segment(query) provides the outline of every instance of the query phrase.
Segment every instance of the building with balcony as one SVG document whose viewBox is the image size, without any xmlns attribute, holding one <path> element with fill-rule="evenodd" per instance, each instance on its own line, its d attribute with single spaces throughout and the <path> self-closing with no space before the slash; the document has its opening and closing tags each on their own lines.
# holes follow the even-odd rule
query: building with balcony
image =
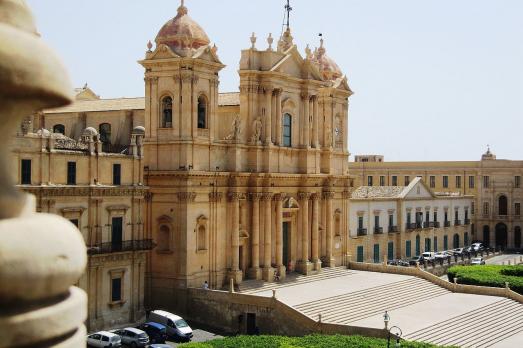
<svg viewBox="0 0 523 348">
<path fill-rule="evenodd" d="M 87 268 L 77 285 L 88 293 L 88 329 L 95 330 L 135 322 L 144 318 L 145 275 L 148 255 L 153 246 L 150 234 L 144 229 L 146 188 L 143 184 L 143 146 L 144 128 L 138 125 L 133 128 L 114 132 L 108 141 L 119 146 L 105 147 L 98 130 L 98 122 L 120 124 L 117 115 L 92 115 L 85 109 L 77 119 L 73 115 L 65 113 L 59 120 L 51 109 L 49 115 L 41 113 L 26 119 L 12 143 L 12 172 L 16 177 L 19 188 L 36 196 L 37 211 L 59 215 L 67 219 L 79 229 L 83 236 L 88 252 Z M 79 98 L 78 102 L 81 106 L 86 101 Z M 122 135 L 128 131 L 127 137 Z"/>
<path fill-rule="evenodd" d="M 470 210 L 473 200 L 473 196 L 457 195 L 439 195 L 434 193 L 424 182 L 421 178 L 414 178 L 408 186 L 361 186 L 355 189 L 352 193 L 349 206 L 349 242 L 352 259 L 361 262 L 383 262 L 384 258 L 390 259 L 407 258 L 418 255 L 426 251 L 440 251 L 469 245 L 471 241 L 471 227 L 469 223 Z"/>
<path fill-rule="evenodd" d="M 521 230 L 523 225 L 523 220 L 521 214 L 521 206 L 523 202 L 523 187 L 521 181 L 523 174 L 523 161 L 499 159 L 489 149 L 482 156 L 480 161 L 407 162 L 387 162 L 381 161 L 353 162 L 349 164 L 352 182 L 355 187 L 372 183 L 372 187 L 406 185 L 419 176 L 431 190 L 440 194 L 473 196 L 473 201 L 470 207 L 469 215 L 454 221 L 449 220 L 448 224 L 471 224 L 472 241 L 479 241 L 499 249 L 514 249 L 519 250 L 523 247 Z"/>
</svg>

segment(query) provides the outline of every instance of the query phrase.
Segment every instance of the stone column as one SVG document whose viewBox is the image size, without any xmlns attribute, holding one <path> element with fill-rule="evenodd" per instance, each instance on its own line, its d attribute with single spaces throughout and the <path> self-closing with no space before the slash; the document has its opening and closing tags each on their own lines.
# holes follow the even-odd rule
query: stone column
<svg viewBox="0 0 523 348">
<path fill-rule="evenodd" d="M 306 192 L 299 192 L 298 196 L 300 203 L 300 215 L 302 223 L 301 224 L 302 246 L 302 252 L 301 259 L 297 265 L 297 269 L 303 274 L 308 275 L 312 269 L 312 265 L 309 261 L 309 232 L 310 234 L 308 207 L 310 194 Z"/>
<path fill-rule="evenodd" d="M 319 236 L 319 202 L 320 196 L 315 192 L 312 196 L 313 206 L 312 225 L 311 256 L 314 269 L 318 271 L 321 270 L 321 261 L 319 257 L 319 240 L 318 242 Z"/>
<path fill-rule="evenodd" d="M 11 137 L 7 136 L 0 150 L 0 320 L 1 347 L 52 347 L 71 348 L 85 346 L 86 330 L 84 324 L 87 318 L 87 297 L 84 291 L 74 286 L 85 271 L 87 260 L 87 253 L 84 240 L 78 229 L 65 219 L 56 215 L 36 214 L 36 197 L 18 191 L 15 187 L 11 173 Z M 38 110 L 61 107 L 71 103 L 74 98 L 72 88 L 63 65 L 38 35 L 32 16 L 24 0 L 11 1 L 0 1 L 0 102 L 0 133 L 6 135 L 14 134 L 22 119 Z"/>
<path fill-rule="evenodd" d="M 323 194 L 326 207 L 326 253 L 324 262 L 326 267 L 335 267 L 335 261 L 333 257 L 333 225 L 332 221 L 333 217 L 332 206 L 332 200 L 334 197 L 334 192 L 324 192 Z"/>
<path fill-rule="evenodd" d="M 319 125 L 318 104 L 318 97 L 314 95 L 313 100 L 313 142 L 314 148 L 318 149 L 320 147 L 319 144 Z"/>
<path fill-rule="evenodd" d="M 252 203 L 252 215 L 251 238 L 251 249 L 252 247 L 251 255 L 252 261 L 251 268 L 249 271 L 249 278 L 254 279 L 260 280 L 262 276 L 260 266 L 259 257 L 260 255 L 259 240 L 260 224 L 259 226 L 260 218 L 260 202 L 261 194 L 257 193 L 251 193 L 250 196 Z"/>
<path fill-rule="evenodd" d="M 280 279 L 284 279 L 286 275 L 286 267 L 283 263 L 283 231 L 282 227 L 283 221 L 282 223 L 283 213 L 283 201 L 286 195 L 282 194 L 277 194 L 274 198 L 276 205 L 276 261 L 277 269 Z"/>
<path fill-rule="evenodd" d="M 240 263 L 239 256 L 240 236 L 239 213 L 240 208 L 239 203 L 240 194 L 236 192 L 229 193 L 229 197 L 231 216 L 231 260 L 232 258 L 231 269 L 229 275 L 229 279 L 233 279 L 236 284 L 241 283 L 242 279 L 242 273 L 239 267 Z"/>
<path fill-rule="evenodd" d="M 274 92 L 276 100 L 275 117 L 276 123 L 276 145 L 280 146 L 281 145 L 282 133 L 282 118 L 281 101 L 281 97 L 282 93 L 281 89 L 278 89 L 274 91 Z"/>
<path fill-rule="evenodd" d="M 303 107 L 304 107 L 303 112 L 304 114 L 302 119 L 303 121 L 302 127 L 303 137 L 303 144 L 304 148 L 309 148 L 310 144 L 310 99 L 308 94 L 306 93 L 302 93 Z"/>
<path fill-rule="evenodd" d="M 274 270 L 271 265 L 272 253 L 272 232 L 271 228 L 272 224 L 271 214 L 272 206 L 271 202 L 272 200 L 272 193 L 264 193 L 262 198 L 264 203 L 264 262 L 262 274 L 262 278 L 266 281 L 271 282 L 274 280 Z"/>
<path fill-rule="evenodd" d="M 273 144 L 272 141 L 272 99 L 273 89 L 269 87 L 265 87 L 265 99 L 266 97 L 265 104 L 265 139 L 265 145 L 269 146 Z"/>
</svg>

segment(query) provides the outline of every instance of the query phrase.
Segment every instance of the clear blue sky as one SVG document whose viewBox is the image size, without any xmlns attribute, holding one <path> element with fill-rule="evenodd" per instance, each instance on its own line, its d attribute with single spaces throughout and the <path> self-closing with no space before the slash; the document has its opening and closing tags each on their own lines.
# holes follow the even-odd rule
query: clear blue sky
<svg viewBox="0 0 523 348">
<path fill-rule="evenodd" d="M 306 44 L 318 45 L 318 33 L 324 33 L 328 55 L 334 58 L 348 77 L 355 94 L 350 101 L 349 138 L 350 150 L 353 154 L 372 153 L 384 154 L 388 160 L 477 160 L 489 143 L 499 158 L 523 159 L 523 0 L 332 0 L 328 1 L 294 0 L 291 24 L 296 42 L 303 53 Z M 147 40 L 153 41 L 159 29 L 170 18 L 176 15 L 179 0 L 55 0 L 51 1 L 27 0 L 37 18 L 38 27 L 44 39 L 60 53 L 69 69 L 75 86 L 80 86 L 87 82 L 102 98 L 144 96 L 143 69 L 135 62 L 144 56 Z M 265 39 L 270 31 L 277 37 L 281 31 L 284 0 L 186 0 L 190 15 L 202 25 L 219 49 L 218 54 L 227 67 L 221 74 L 221 92 L 238 90 L 239 80 L 237 72 L 241 49 L 248 48 L 250 35 L 254 30 L 258 37 L 258 48 L 266 47 Z"/>
</svg>

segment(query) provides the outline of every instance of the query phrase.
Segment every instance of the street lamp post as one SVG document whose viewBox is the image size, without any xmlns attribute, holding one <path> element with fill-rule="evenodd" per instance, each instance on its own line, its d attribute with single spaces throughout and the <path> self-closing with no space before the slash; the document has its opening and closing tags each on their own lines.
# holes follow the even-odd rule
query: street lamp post
<svg viewBox="0 0 523 348">
<path fill-rule="evenodd" d="M 396 348 L 401 348 L 400 340 L 402 335 L 402 332 L 400 328 L 396 326 L 392 326 L 388 331 L 387 348 L 390 348 L 390 344 L 391 336 L 394 336 L 396 340 L 395 347 Z M 396 330 L 396 333 L 393 333 L 393 330 Z"/>
<path fill-rule="evenodd" d="M 388 330 L 388 325 L 390 321 L 390 317 L 387 311 L 386 310 L 383 316 L 385 326 L 385 330 Z"/>
</svg>

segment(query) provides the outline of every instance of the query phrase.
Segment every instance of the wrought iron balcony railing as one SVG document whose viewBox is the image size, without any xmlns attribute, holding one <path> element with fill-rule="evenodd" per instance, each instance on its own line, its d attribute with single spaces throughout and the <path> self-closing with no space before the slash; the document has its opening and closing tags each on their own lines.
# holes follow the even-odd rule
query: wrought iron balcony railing
<svg viewBox="0 0 523 348">
<path fill-rule="evenodd" d="M 152 239 L 147 239 L 145 240 L 130 240 L 119 242 L 115 242 L 101 243 L 91 246 L 87 246 L 87 253 L 90 255 L 95 255 L 115 253 L 122 252 L 137 251 L 141 251 L 152 250 L 155 246 Z"/>
<path fill-rule="evenodd" d="M 461 220 L 455 220 L 454 222 L 454 226 L 460 226 L 461 224 Z"/>
<path fill-rule="evenodd" d="M 388 232 L 391 233 L 395 233 L 399 232 L 399 230 L 398 226 L 389 226 L 388 228 Z"/>
<path fill-rule="evenodd" d="M 471 221 L 470 219 L 465 219 L 464 222 L 465 225 L 470 225 Z"/>
<path fill-rule="evenodd" d="M 444 223 L 444 227 L 450 227 L 451 224 L 450 221 L 445 221 Z"/>
<path fill-rule="evenodd" d="M 374 229 L 374 233 L 377 234 L 383 234 L 383 227 L 375 227 Z"/>
<path fill-rule="evenodd" d="M 357 233 L 358 236 L 363 236 L 367 235 L 367 229 L 365 228 L 358 228 Z"/>
</svg>

